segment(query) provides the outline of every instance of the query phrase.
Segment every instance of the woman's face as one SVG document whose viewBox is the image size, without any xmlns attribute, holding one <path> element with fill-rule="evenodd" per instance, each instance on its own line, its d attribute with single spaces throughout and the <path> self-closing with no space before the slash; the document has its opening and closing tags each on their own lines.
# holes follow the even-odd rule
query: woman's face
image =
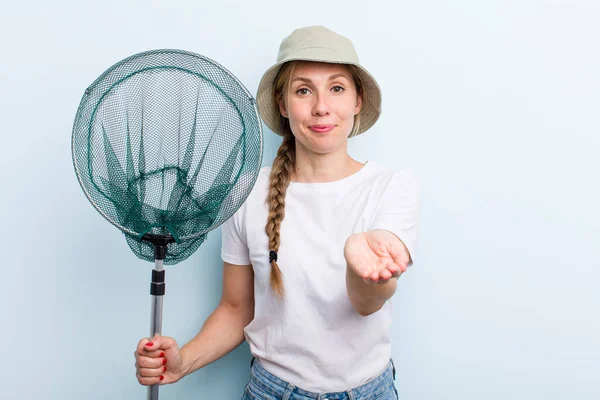
<svg viewBox="0 0 600 400">
<path fill-rule="evenodd" d="M 306 62 L 300 62 L 295 66 L 290 84 L 279 105 L 281 114 L 289 120 L 290 126 L 298 144 L 313 152 L 321 154 L 332 152 L 346 146 L 347 139 L 353 127 L 354 121 L 354 116 L 360 112 L 362 101 L 357 94 L 355 83 L 350 72 L 346 66 L 337 64 Z"/>
</svg>

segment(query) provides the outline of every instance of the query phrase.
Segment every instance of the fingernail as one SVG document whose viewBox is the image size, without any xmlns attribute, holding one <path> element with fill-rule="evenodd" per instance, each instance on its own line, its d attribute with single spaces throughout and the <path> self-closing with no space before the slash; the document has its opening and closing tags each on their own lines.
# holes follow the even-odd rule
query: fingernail
<svg viewBox="0 0 600 400">
<path fill-rule="evenodd" d="M 167 362 L 166 358 L 164 358 L 163 360 L 163 364 L 164 366 Z"/>
<path fill-rule="evenodd" d="M 167 369 L 165 365 L 163 368 L 163 372 L 166 372 Z"/>
<path fill-rule="evenodd" d="M 162 351 L 159 356 L 160 357 L 164 357 L 165 355 L 164 351 L 163 353 Z"/>
<path fill-rule="evenodd" d="M 147 342 L 145 346 L 149 347 L 153 346 L 153 343 L 151 342 Z"/>
<path fill-rule="evenodd" d="M 164 380 L 164 376 L 162 375 L 160 375 L 160 379 L 161 381 Z"/>
</svg>

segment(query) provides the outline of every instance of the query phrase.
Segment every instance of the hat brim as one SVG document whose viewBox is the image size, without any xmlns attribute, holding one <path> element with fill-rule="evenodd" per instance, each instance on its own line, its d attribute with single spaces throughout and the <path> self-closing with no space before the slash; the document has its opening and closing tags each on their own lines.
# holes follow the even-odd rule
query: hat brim
<svg viewBox="0 0 600 400">
<path fill-rule="evenodd" d="M 279 135 L 283 136 L 285 133 L 280 114 L 274 106 L 274 99 L 273 86 L 274 80 L 283 64 L 292 61 L 306 61 L 353 65 L 358 68 L 363 84 L 363 101 L 360 113 L 360 126 L 355 136 L 363 133 L 373 126 L 378 119 L 381 113 L 381 91 L 379 86 L 373 76 L 363 67 L 355 63 L 337 61 L 333 62 L 319 60 L 312 58 L 305 58 L 299 57 L 297 58 L 283 60 L 275 64 L 265 72 L 259 84 L 256 100 L 259 112 L 264 122 L 270 130 Z"/>
</svg>

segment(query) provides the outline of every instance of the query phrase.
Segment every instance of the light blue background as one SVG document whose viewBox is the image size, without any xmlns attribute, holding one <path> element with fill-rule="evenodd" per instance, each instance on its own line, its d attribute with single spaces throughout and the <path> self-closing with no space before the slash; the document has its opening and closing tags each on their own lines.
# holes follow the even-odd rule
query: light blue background
<svg viewBox="0 0 600 400">
<path fill-rule="evenodd" d="M 211 57 L 230 69 L 254 94 L 263 71 L 274 62 L 281 39 L 297 27 L 321 23 L 353 39 L 362 61 L 383 87 L 383 116 L 370 132 L 351 141 L 350 153 L 360 161 L 371 159 L 392 168 L 412 167 L 420 179 L 422 192 L 420 238 L 415 265 L 399 282 L 392 330 L 400 396 L 407 400 L 600 399 L 599 247 L 600 53 L 600 9 L 598 1 L 476 0 L 362 1 L 94 1 L 4 2 L 0 10 L 0 127 L 2 155 L 0 162 L 2 271 L 0 329 L 0 398 L 8 400 L 144 399 L 147 391 L 135 381 L 132 353 L 138 340 L 149 332 L 150 300 L 148 292 L 151 264 L 136 259 L 121 234 L 93 209 L 79 187 L 71 164 L 70 137 L 77 106 L 85 88 L 110 65 L 137 52 L 158 48 L 181 48 Z M 163 330 L 182 344 L 194 336 L 219 301 L 221 289 L 220 233 L 217 229 L 191 258 L 168 271 Z M 161 389 L 161 399 L 239 399 L 250 370 L 246 343 L 229 355 L 180 382 Z M 280 139 L 265 130 L 265 165 L 271 163 Z"/>
</svg>

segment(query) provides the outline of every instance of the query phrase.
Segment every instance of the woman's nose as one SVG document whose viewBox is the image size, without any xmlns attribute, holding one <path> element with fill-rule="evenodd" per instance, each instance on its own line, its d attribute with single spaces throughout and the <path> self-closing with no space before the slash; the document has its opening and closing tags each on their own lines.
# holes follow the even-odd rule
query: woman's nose
<svg viewBox="0 0 600 400">
<path fill-rule="evenodd" d="M 313 115 L 323 116 L 324 115 L 328 115 L 329 113 L 329 106 L 327 97 L 323 94 L 319 93 L 315 96 L 315 98 L 313 106 Z"/>
</svg>

